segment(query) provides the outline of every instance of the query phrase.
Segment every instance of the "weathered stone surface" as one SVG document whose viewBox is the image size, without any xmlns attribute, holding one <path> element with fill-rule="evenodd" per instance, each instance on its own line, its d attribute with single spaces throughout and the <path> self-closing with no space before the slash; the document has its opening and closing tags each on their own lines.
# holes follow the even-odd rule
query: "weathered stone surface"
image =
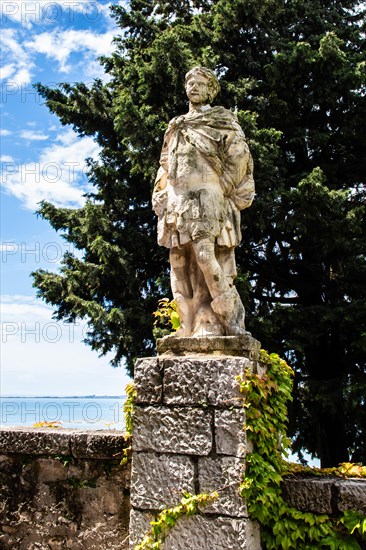
<svg viewBox="0 0 366 550">
<path fill-rule="evenodd" d="M 284 481 L 283 488 L 283 492 L 285 499 L 289 505 L 305 512 L 311 512 L 325 514 L 332 514 L 332 487 L 334 483 L 334 479 L 325 478 L 307 479 L 293 479 L 289 478 Z"/>
<path fill-rule="evenodd" d="M 55 445 L 49 445 L 49 432 L 38 430 L 36 440 L 33 431 L 19 429 L 14 431 L 14 439 L 19 435 L 20 449 L 27 449 L 27 453 L 14 451 L 0 455 L 0 502 L 1 514 L 0 537 L 0 549 L 5 550 L 67 549 L 74 550 L 124 550 L 128 548 L 129 490 L 129 468 L 120 466 L 120 461 L 110 457 L 104 460 L 92 458 L 82 459 L 70 457 L 70 450 L 58 459 L 54 457 Z M 69 432 L 63 434 L 64 430 L 58 430 L 56 440 L 63 441 L 71 436 Z M 41 446 L 43 436 L 47 445 Z M 111 434 L 102 436 L 107 439 Z"/>
<path fill-rule="evenodd" d="M 199 489 L 202 493 L 218 490 L 221 498 L 204 507 L 203 512 L 207 514 L 215 513 L 213 514 L 227 515 L 237 517 L 248 517 L 245 501 L 239 496 L 239 486 L 242 480 L 244 465 L 244 461 L 238 458 L 222 456 L 218 458 L 201 458 L 198 463 Z"/>
<path fill-rule="evenodd" d="M 196 337 L 176 337 L 172 335 L 157 340 L 157 350 L 159 355 L 175 355 L 179 356 L 202 355 L 211 357 L 214 356 L 232 356 L 247 357 L 250 359 L 257 359 L 260 351 L 260 342 L 254 339 L 248 331 L 244 334 L 239 336 L 218 336 Z"/>
<path fill-rule="evenodd" d="M 353 509 L 365 514 L 366 512 L 366 480 L 340 480 L 336 482 L 337 496 L 338 494 L 337 503 L 338 510 L 342 512 L 348 509 Z"/>
<path fill-rule="evenodd" d="M 66 480 L 68 477 L 68 468 L 65 468 L 61 461 L 49 458 L 40 459 L 38 461 L 39 469 L 38 480 L 43 483 L 56 482 L 62 480 Z"/>
<path fill-rule="evenodd" d="M 184 517 L 180 519 L 169 533 L 162 547 L 165 550 L 261 550 L 260 541 L 259 530 L 257 526 L 246 519 L 236 519 L 224 517 L 211 518 L 204 516 L 197 515 L 190 517 Z"/>
<path fill-rule="evenodd" d="M 239 375 L 243 375 L 246 368 L 251 367 L 251 362 L 245 358 L 221 357 L 214 358 L 188 357 L 183 360 L 179 358 L 166 358 L 162 360 L 164 367 L 164 403 L 185 405 L 190 404 L 208 404 L 216 406 L 242 406 L 242 396 L 239 390 L 239 384 L 235 378 Z"/>
<path fill-rule="evenodd" d="M 42 454 L 67 455 L 71 455 L 70 440 L 70 433 L 66 430 L 43 428 L 45 429 L 23 428 L 0 428 L 0 452 L 7 453 Z"/>
<path fill-rule="evenodd" d="M 212 438 L 211 425 L 212 415 L 211 411 L 191 408 L 145 407 L 147 408 L 137 408 L 134 420 L 133 447 L 133 451 L 150 451 L 185 454 L 208 455 L 212 447 Z"/>
<path fill-rule="evenodd" d="M 162 402 L 162 373 L 158 358 L 153 357 L 151 358 L 137 359 L 134 370 L 134 382 L 137 395 L 135 400 L 136 404 L 157 404 Z"/>
<path fill-rule="evenodd" d="M 133 549 L 136 545 L 142 541 L 144 535 L 149 531 L 151 527 L 150 522 L 155 519 L 155 514 L 148 512 L 143 512 L 139 510 L 132 508 L 130 516 L 129 539 L 130 548 Z"/>
<path fill-rule="evenodd" d="M 158 456 L 153 453 L 135 453 L 133 454 L 131 481 L 131 502 L 132 506 L 142 509 L 151 510 L 163 509 L 178 504 L 181 499 L 183 492 L 194 492 L 194 467 L 193 463 L 189 457 L 173 455 L 162 455 Z"/>
<path fill-rule="evenodd" d="M 82 434 L 78 433 L 74 434 L 70 434 L 71 455 L 78 458 L 91 458 L 100 459 L 113 458 L 117 459 L 123 457 L 123 450 L 125 446 L 125 440 L 122 432 L 110 431 L 89 431 Z"/>
<path fill-rule="evenodd" d="M 41 454 L 70 454 L 70 439 L 68 433 L 60 430 L 26 428 L 28 429 L 18 428 L 0 428 L 0 452 L 8 453 Z"/>
<path fill-rule="evenodd" d="M 244 457 L 247 451 L 246 440 L 246 434 L 244 429 L 245 415 L 245 411 L 242 407 L 241 409 L 217 410 L 215 412 L 215 441 L 217 454 L 239 457 Z"/>
<path fill-rule="evenodd" d="M 93 431 L 41 428 L 0 428 L 0 452 L 9 453 L 17 453 L 37 455 L 52 455 L 73 456 L 77 458 L 93 458 L 97 459 L 116 458 L 120 457 L 125 446 L 125 441 L 123 432 L 115 431 L 105 431 L 101 430 Z"/>
<path fill-rule="evenodd" d="M 158 218 L 158 243 L 170 249 L 171 285 L 180 320 L 179 335 L 185 337 L 213 335 L 237 335 L 246 333 L 244 321 L 245 311 L 235 285 L 235 247 L 241 242 L 240 211 L 250 206 L 254 198 L 253 161 L 244 135 L 234 114 L 222 107 L 211 107 L 209 103 L 215 97 L 220 87 L 216 76 L 209 68 L 195 67 L 186 74 L 186 92 L 189 99 L 189 112 L 172 120 L 164 137 L 159 169 L 156 178 L 152 196 L 152 206 Z"/>
</svg>

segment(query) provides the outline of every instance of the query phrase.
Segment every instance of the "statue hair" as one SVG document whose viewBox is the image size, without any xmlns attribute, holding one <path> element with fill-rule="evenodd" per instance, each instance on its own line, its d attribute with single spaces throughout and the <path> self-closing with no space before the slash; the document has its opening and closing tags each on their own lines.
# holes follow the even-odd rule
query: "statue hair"
<svg viewBox="0 0 366 550">
<path fill-rule="evenodd" d="M 209 80 L 209 100 L 212 101 L 220 91 L 220 85 L 217 77 L 213 71 L 205 67 L 199 66 L 193 68 L 188 72 L 186 73 L 185 78 L 185 83 L 193 76 L 196 74 L 200 74 Z"/>
</svg>

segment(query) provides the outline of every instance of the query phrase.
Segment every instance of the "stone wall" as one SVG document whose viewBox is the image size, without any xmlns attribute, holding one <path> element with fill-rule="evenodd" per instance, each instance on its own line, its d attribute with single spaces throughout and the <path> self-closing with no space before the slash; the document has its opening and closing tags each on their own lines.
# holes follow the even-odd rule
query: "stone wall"
<svg viewBox="0 0 366 550">
<path fill-rule="evenodd" d="M 0 550 L 57 550 L 64 549 L 111 550 L 128 548 L 129 498 L 129 467 L 120 465 L 123 450 L 125 443 L 121 432 L 84 431 L 59 429 L 9 429 L 1 428 L 0 433 Z"/>
</svg>

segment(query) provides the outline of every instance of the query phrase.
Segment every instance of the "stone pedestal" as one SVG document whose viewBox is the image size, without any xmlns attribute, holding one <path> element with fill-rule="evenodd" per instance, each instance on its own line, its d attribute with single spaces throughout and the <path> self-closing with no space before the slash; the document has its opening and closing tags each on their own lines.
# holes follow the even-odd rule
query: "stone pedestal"
<svg viewBox="0 0 366 550">
<path fill-rule="evenodd" d="M 222 337 L 189 339 L 171 338 L 161 340 L 158 345 L 160 356 L 138 360 L 135 367 L 135 384 L 137 392 L 136 411 L 134 423 L 131 490 L 130 544 L 132 549 L 149 529 L 149 523 L 157 512 L 180 503 L 183 491 L 195 494 L 219 490 L 220 498 L 202 509 L 199 515 L 181 518 L 169 533 L 163 545 L 164 550 L 260 550 L 259 527 L 248 519 L 245 501 L 240 497 L 238 490 L 244 468 L 247 446 L 244 428 L 245 416 L 236 376 L 244 374 L 246 368 L 256 371 L 260 344 L 249 335 L 238 337 Z M 210 348 L 215 355 L 209 355 Z"/>
</svg>

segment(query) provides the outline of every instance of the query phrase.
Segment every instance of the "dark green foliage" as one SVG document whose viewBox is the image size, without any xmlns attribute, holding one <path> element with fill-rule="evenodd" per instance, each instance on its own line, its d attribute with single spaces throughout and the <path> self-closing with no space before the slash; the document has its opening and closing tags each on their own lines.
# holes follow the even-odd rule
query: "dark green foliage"
<svg viewBox="0 0 366 550">
<path fill-rule="evenodd" d="M 305 448 L 321 458 L 324 467 L 348 460 L 366 461 L 366 356 L 365 165 L 366 76 L 365 19 L 362 5 L 352 0 L 220 0 L 163 2 L 155 0 L 131 0 L 129 9 L 114 6 L 113 13 L 121 28 L 114 55 L 102 60 L 111 80 L 106 85 L 98 81 L 89 89 L 83 83 L 54 90 L 38 85 L 49 108 L 81 135 L 94 135 L 102 150 L 100 162 L 90 164 L 90 178 L 95 187 L 85 207 L 76 211 L 55 208 L 44 202 L 39 213 L 83 253 L 82 259 L 66 254 L 60 275 L 38 271 L 34 280 L 41 296 L 57 308 L 57 317 L 71 320 L 80 316 L 90 320 L 89 344 L 100 352 L 115 351 L 115 365 L 125 356 L 132 370 L 134 357 L 153 353 L 152 315 L 160 298 L 169 295 L 167 251 L 157 248 L 155 220 L 149 201 L 164 131 L 169 119 L 188 110 L 183 85 L 185 72 L 199 62 L 217 70 L 223 87 L 216 103 L 236 109 L 254 155 L 257 198 L 252 207 L 243 214 L 243 242 L 236 252 L 239 269 L 238 286 L 247 310 L 247 326 L 265 347 L 285 356 L 296 371 L 295 392 L 290 421 L 296 451 Z"/>
</svg>

